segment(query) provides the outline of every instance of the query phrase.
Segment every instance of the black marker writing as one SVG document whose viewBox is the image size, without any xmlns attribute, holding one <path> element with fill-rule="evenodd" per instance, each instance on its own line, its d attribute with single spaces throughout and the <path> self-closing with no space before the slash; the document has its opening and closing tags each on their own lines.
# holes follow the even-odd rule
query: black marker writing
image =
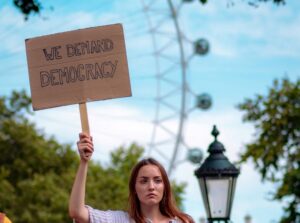
<svg viewBox="0 0 300 223">
<path fill-rule="evenodd" d="M 79 64 L 75 66 L 71 66 L 53 69 L 46 71 L 40 71 L 40 79 L 41 87 L 45 87 L 61 85 L 67 84 L 74 83 L 78 81 L 82 81 L 95 80 L 105 78 L 113 78 L 116 71 L 117 66 L 118 62 L 116 59 L 115 62 L 110 61 L 106 61 L 101 63 L 85 64 Z"/>
<path fill-rule="evenodd" d="M 50 52 L 47 51 L 47 49 L 43 49 L 44 55 L 47 61 L 57 59 L 61 59 L 62 57 L 59 52 L 59 48 L 60 50 L 61 46 L 54 46 L 56 47 L 51 47 Z"/>
<path fill-rule="evenodd" d="M 82 42 L 79 42 L 71 44 L 67 44 L 66 46 L 67 56 L 70 57 L 79 56 L 87 54 L 92 54 L 106 52 L 113 50 L 114 46 L 113 41 L 109 39 L 103 39 L 101 40 L 94 40 Z"/>
</svg>

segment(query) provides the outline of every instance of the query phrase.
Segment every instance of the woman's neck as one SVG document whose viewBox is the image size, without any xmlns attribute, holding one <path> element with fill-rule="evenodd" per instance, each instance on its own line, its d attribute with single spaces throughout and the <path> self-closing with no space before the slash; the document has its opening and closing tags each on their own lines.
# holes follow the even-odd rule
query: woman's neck
<svg viewBox="0 0 300 223">
<path fill-rule="evenodd" d="M 151 221 L 151 223 L 161 223 L 168 222 L 168 220 L 169 218 L 165 216 L 161 213 L 158 205 L 154 205 L 156 206 L 144 206 L 141 208 L 143 216 L 147 219 Z"/>
</svg>

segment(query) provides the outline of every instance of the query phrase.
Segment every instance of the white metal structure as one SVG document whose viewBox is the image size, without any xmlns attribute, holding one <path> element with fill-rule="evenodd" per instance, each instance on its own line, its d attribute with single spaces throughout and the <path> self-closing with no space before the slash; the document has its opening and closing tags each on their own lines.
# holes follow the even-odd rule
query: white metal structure
<svg viewBox="0 0 300 223">
<path fill-rule="evenodd" d="M 188 83 L 187 78 L 188 58 L 192 58 L 186 56 L 186 46 L 187 42 L 180 27 L 179 20 L 180 9 L 183 5 L 183 1 L 177 2 L 170 0 L 164 2 L 153 0 L 149 1 L 141 0 L 142 6 L 147 19 L 151 36 L 155 59 L 156 71 L 155 77 L 157 81 L 156 102 L 156 110 L 153 123 L 154 123 L 151 139 L 147 153 L 152 156 L 161 158 L 167 167 L 168 174 L 171 175 L 174 169 L 182 160 L 189 148 L 184 141 L 184 125 L 190 109 L 187 102 L 189 94 L 191 94 Z M 163 63 L 167 60 L 170 66 L 166 68 Z M 164 20 L 156 19 L 161 16 L 165 18 Z M 161 40 L 166 40 L 162 45 Z M 161 8 L 166 10 L 161 10 Z M 166 89 L 167 84 L 168 88 Z"/>
</svg>

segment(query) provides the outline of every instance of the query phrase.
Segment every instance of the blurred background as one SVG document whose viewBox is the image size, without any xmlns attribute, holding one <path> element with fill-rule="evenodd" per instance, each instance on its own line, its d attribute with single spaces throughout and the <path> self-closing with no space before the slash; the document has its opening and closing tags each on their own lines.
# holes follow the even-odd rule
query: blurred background
<svg viewBox="0 0 300 223">
<path fill-rule="evenodd" d="M 132 92 L 132 97 L 93 102 L 87 103 L 91 132 L 96 146 L 89 178 L 87 202 L 98 208 L 122 208 L 126 200 L 128 172 L 135 161 L 142 157 L 152 156 L 163 163 L 175 185 L 177 197 L 180 207 L 198 222 L 203 222 L 206 216 L 195 171 L 207 155 L 207 149 L 214 139 L 211 133 L 214 124 L 220 132 L 218 139 L 226 149 L 225 155 L 240 168 L 231 216 L 232 222 L 268 223 L 273 222 L 299 222 L 299 198 L 300 178 L 299 168 L 300 104 L 299 82 L 300 70 L 300 14 L 300 1 L 244 1 L 237 0 L 211 1 L 181 0 L 167 1 L 147 0 L 57 1 L 42 0 L 38 1 L 20 1 L 4 0 L 0 7 L 0 103 L 0 129 L 1 173 L 0 211 L 5 213 L 15 222 L 67 222 L 67 200 L 77 166 L 76 143 L 81 130 L 78 104 L 33 112 L 30 103 L 30 88 L 24 39 L 72 30 L 118 23 L 123 24 Z"/>
</svg>

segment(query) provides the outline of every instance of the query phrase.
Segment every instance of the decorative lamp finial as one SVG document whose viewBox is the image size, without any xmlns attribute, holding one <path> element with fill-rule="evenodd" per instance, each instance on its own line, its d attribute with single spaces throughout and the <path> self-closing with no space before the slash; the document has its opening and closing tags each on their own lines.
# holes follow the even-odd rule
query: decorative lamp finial
<svg viewBox="0 0 300 223">
<path fill-rule="evenodd" d="M 216 141 L 217 139 L 217 137 L 220 133 L 217 128 L 216 125 L 213 125 L 213 129 L 211 133 L 215 138 Z"/>
</svg>

